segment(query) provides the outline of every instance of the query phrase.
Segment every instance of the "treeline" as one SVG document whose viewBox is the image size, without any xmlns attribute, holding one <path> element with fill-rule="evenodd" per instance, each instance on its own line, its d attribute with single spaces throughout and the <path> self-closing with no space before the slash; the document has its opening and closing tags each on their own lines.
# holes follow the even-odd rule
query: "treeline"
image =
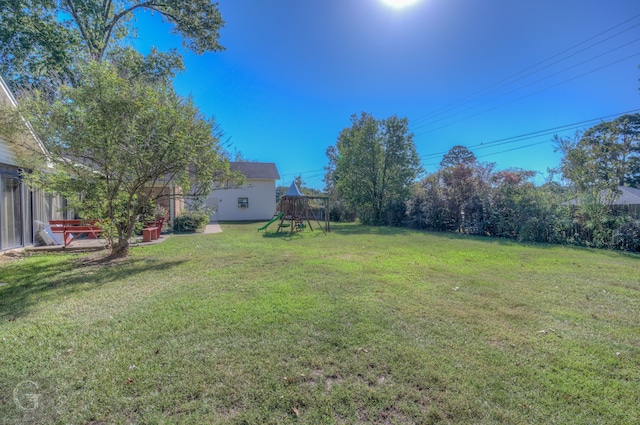
<svg viewBox="0 0 640 425">
<path fill-rule="evenodd" d="M 634 220 L 626 209 L 602 203 L 598 196 L 574 196 L 571 190 L 556 183 L 548 183 L 542 186 L 535 186 L 531 181 L 533 172 L 520 170 L 493 171 L 491 164 L 471 163 L 454 165 L 440 170 L 424 179 L 417 185 L 414 195 L 407 203 L 404 225 L 416 228 L 514 239 L 525 242 L 539 242 L 559 244 L 571 244 L 602 248 L 611 248 L 635 251 L 640 251 L 640 220 Z"/>
<path fill-rule="evenodd" d="M 358 217 L 363 224 L 402 226 L 429 230 L 514 239 L 520 241 L 575 245 L 632 251 L 640 251 L 640 212 L 632 206 L 617 206 L 612 202 L 620 195 L 619 186 L 635 186 L 640 175 L 640 114 L 623 116 L 609 123 L 603 123 L 571 139 L 556 138 L 556 147 L 565 154 L 558 170 L 563 177 L 562 183 L 552 182 L 537 187 L 533 182 L 535 172 L 517 169 L 496 170 L 494 164 L 478 162 L 474 154 L 464 146 L 454 146 L 443 158 L 437 171 L 407 186 L 409 196 L 389 193 L 383 196 L 385 201 L 375 220 L 368 214 L 360 214 L 361 209 L 352 199 L 366 200 L 366 191 L 358 196 L 353 195 L 364 183 L 344 185 L 342 175 L 349 172 L 353 179 L 365 180 L 376 175 L 368 176 L 367 172 L 376 168 L 374 163 L 365 161 L 359 169 L 353 171 L 353 160 L 343 158 L 352 153 L 347 149 L 341 149 L 345 140 L 343 131 L 336 146 L 329 149 L 330 164 L 327 170 L 328 187 L 333 197 L 332 220 L 347 221 Z M 385 164 L 381 157 L 385 150 L 379 150 L 378 161 Z M 394 152 L 395 159 L 401 161 L 403 155 Z M 373 151 L 362 147 L 364 153 Z M 409 134 L 406 139 L 413 142 Z"/>
</svg>

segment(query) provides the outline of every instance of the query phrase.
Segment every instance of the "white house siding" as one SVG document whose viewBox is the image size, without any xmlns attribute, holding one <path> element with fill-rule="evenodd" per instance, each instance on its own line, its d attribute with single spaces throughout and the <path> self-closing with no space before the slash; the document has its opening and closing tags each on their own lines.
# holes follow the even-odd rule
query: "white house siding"
<svg viewBox="0 0 640 425">
<path fill-rule="evenodd" d="M 212 206 L 217 205 L 217 213 L 214 217 L 221 221 L 249 221 L 268 220 L 276 213 L 275 180 L 248 180 L 246 185 L 237 189 L 232 189 L 214 190 L 207 200 L 207 205 Z M 239 206 L 239 198 L 247 198 L 248 204 L 247 208 Z"/>
<path fill-rule="evenodd" d="M 13 153 L 7 145 L 0 138 L 0 164 L 16 165 L 16 162 Z"/>
<path fill-rule="evenodd" d="M 48 220 L 63 217 L 62 209 L 65 200 L 58 196 L 50 195 L 38 190 L 32 191 L 21 179 L 16 153 L 21 151 L 16 145 L 11 145 L 4 140 L 0 139 L 0 251 L 32 245 L 38 238 L 37 234 L 48 224 Z M 42 149 L 26 124 L 18 143 L 36 150 Z M 8 105 L 15 107 L 16 103 L 4 81 L 0 78 L 0 107 Z M 22 154 L 29 152 L 22 149 Z"/>
</svg>

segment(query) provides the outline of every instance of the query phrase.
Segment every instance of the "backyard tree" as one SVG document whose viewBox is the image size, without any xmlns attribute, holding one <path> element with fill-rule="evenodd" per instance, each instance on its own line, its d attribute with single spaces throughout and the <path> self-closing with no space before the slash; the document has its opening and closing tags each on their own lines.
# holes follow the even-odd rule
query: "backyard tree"
<svg viewBox="0 0 640 425">
<path fill-rule="evenodd" d="M 80 54 L 94 60 L 102 60 L 110 49 L 118 45 L 121 40 L 135 35 L 134 14 L 139 11 L 146 11 L 160 16 L 163 21 L 173 26 L 171 32 L 182 37 L 184 47 L 199 54 L 209 51 L 218 51 L 224 49 L 219 43 L 219 32 L 224 23 L 217 4 L 207 0 L 4 0 L 0 4 L 0 71 L 15 91 L 27 83 L 36 84 L 46 81 L 54 75 L 61 80 L 71 79 L 75 61 Z"/>
<path fill-rule="evenodd" d="M 580 192 L 597 192 L 605 188 L 613 189 L 620 185 L 640 185 L 640 114 L 626 114 L 608 122 L 604 122 L 593 127 L 574 139 L 556 137 L 557 148 L 564 154 L 560 167 L 564 177 L 573 183 Z"/>
<path fill-rule="evenodd" d="M 19 88 L 28 85 L 42 85 L 47 83 L 52 76 L 70 75 L 74 58 L 79 54 L 81 41 L 80 34 L 58 20 L 58 16 L 54 1 L 34 0 L 5 0 L 0 3 L 0 73 L 11 86 L 14 92 L 18 92 Z"/>
<path fill-rule="evenodd" d="M 394 116 L 379 121 L 366 112 L 358 116 L 354 114 L 351 118 L 352 126 L 344 129 L 340 132 L 335 146 L 330 147 L 327 151 L 329 162 L 325 179 L 330 190 L 338 192 L 346 204 L 357 211 L 362 222 L 368 224 L 386 224 L 390 221 L 386 214 L 395 203 L 404 202 L 409 195 L 410 186 L 421 171 L 420 163 L 413 139 L 413 134 L 409 133 L 407 119 Z"/>
<path fill-rule="evenodd" d="M 225 180 L 228 176 L 229 166 L 216 135 L 217 127 L 212 119 L 206 119 L 193 104 L 191 100 L 179 97 L 167 82 L 136 78 L 124 78 L 111 63 L 94 61 L 89 63 L 83 71 L 83 80 L 77 86 L 62 85 L 54 102 L 43 98 L 37 91 L 24 98 L 22 112 L 32 124 L 48 153 L 49 167 L 29 165 L 35 171 L 28 178 L 32 184 L 65 196 L 71 208 L 83 219 L 99 221 L 111 238 L 111 256 L 127 255 L 129 242 L 137 223 L 144 219 L 144 214 L 164 189 L 171 184 L 179 186 L 185 197 L 198 197 L 210 192 L 215 179 Z"/>
<path fill-rule="evenodd" d="M 474 153 L 464 146 L 460 145 L 455 145 L 444 155 L 442 160 L 440 163 L 440 167 L 444 168 L 453 166 L 461 164 L 471 164 L 476 162 L 476 157 Z"/>
</svg>

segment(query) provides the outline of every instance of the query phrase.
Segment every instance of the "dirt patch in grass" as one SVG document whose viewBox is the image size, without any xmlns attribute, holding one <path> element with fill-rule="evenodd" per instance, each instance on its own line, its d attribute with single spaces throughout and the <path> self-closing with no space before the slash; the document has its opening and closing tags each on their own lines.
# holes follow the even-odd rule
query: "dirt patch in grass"
<svg viewBox="0 0 640 425">
<path fill-rule="evenodd" d="M 4 263 L 8 263 L 16 261 L 21 261 L 25 258 L 25 254 L 24 251 L 20 250 L 16 250 L 14 251 L 9 251 L 2 253 L 0 253 L 0 264 Z"/>
<path fill-rule="evenodd" d="M 92 253 L 85 256 L 78 258 L 74 260 L 74 264 L 78 267 L 105 267 L 122 265 L 130 262 L 130 257 L 113 257 L 103 253 Z"/>
</svg>

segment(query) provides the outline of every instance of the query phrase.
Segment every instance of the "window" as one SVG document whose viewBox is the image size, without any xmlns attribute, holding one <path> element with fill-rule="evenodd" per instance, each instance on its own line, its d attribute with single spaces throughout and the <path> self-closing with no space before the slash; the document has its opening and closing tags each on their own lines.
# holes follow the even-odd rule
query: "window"
<svg viewBox="0 0 640 425">
<path fill-rule="evenodd" d="M 1 175 L 0 180 L 0 249 L 5 249 L 23 246 L 23 229 L 22 186 L 18 177 L 9 175 Z"/>
<path fill-rule="evenodd" d="M 238 208 L 248 208 L 249 206 L 247 197 L 242 197 L 238 198 Z"/>
</svg>

